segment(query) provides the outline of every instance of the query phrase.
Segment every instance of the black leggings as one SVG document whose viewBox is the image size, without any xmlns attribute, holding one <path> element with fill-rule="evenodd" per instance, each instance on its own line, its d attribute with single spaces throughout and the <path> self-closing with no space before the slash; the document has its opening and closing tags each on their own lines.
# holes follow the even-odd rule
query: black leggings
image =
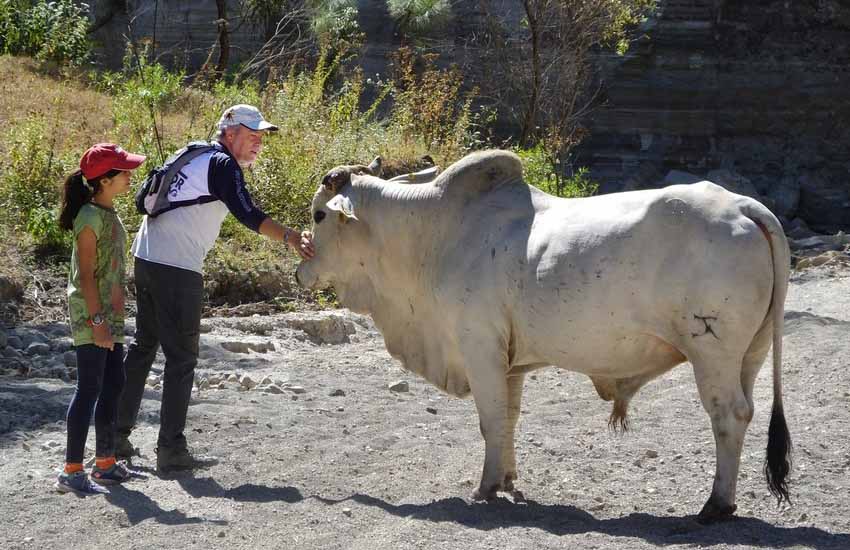
<svg viewBox="0 0 850 550">
<path fill-rule="evenodd" d="M 82 463 L 84 458 L 84 450 L 92 415 L 94 412 L 96 433 L 96 457 L 112 457 L 115 452 L 116 422 L 118 402 L 125 380 L 123 345 L 116 343 L 112 351 L 89 344 L 76 347 L 77 365 L 77 385 L 67 413 L 67 440 L 66 463 Z"/>
</svg>

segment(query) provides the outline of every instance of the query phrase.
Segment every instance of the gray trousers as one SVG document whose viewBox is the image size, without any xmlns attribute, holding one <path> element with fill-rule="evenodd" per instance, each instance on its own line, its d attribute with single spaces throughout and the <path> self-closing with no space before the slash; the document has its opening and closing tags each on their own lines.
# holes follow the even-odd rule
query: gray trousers
<svg viewBox="0 0 850 550">
<path fill-rule="evenodd" d="M 125 360 L 126 383 L 118 407 L 117 431 L 119 436 L 129 436 L 136 423 L 146 381 L 160 344 L 166 359 L 163 375 L 160 414 L 160 427 L 157 446 L 177 448 L 186 446 L 184 431 L 199 349 L 200 324 L 203 296 L 203 283 L 201 275 L 192 271 L 150 262 L 136 258 L 134 268 L 137 304 L 136 331 Z"/>
</svg>

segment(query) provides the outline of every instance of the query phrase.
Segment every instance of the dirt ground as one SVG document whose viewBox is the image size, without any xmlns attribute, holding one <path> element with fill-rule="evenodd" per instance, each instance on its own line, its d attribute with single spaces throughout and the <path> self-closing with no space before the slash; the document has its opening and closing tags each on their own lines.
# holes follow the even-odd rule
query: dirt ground
<svg viewBox="0 0 850 550">
<path fill-rule="evenodd" d="M 785 409 L 794 444 L 793 505 L 778 507 L 768 492 L 762 472 L 771 399 L 770 362 L 763 369 L 756 387 L 757 410 L 743 451 L 736 520 L 703 526 L 693 518 L 709 495 L 714 469 L 714 445 L 708 417 L 699 402 L 691 368 L 685 364 L 645 387 L 631 404 L 632 432 L 620 437 L 607 431 L 608 404 L 599 399 L 587 377 L 553 368 L 528 376 L 517 438 L 519 481 L 526 503 L 503 498 L 485 504 L 469 500 L 482 472 L 483 446 L 472 401 L 450 398 L 404 370 L 386 352 L 370 320 L 342 311 L 206 318 L 201 358 L 189 416 L 188 436 L 193 449 L 216 463 L 191 473 L 161 477 L 152 471 L 160 394 L 156 374 L 162 370 L 161 356 L 155 366 L 133 441 L 142 453 L 133 463 L 151 473 L 151 479 L 113 488 L 109 495 L 84 499 L 56 493 L 51 487 L 63 459 L 65 431 L 63 419 L 74 381 L 48 376 L 69 361 L 67 330 L 56 324 L 20 327 L 8 333 L 22 342 L 45 339 L 48 349 L 27 377 L 7 369 L 0 382 L 0 548 L 161 549 L 401 549 L 412 548 L 513 549 L 578 548 L 582 549 L 713 548 L 850 549 L 850 269 L 821 267 L 794 274 L 787 302 L 784 373 Z"/>
</svg>

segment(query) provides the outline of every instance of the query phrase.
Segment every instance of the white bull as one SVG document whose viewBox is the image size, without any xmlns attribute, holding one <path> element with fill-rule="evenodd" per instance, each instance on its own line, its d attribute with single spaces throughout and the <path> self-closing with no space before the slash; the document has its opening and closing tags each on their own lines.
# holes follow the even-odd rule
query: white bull
<svg viewBox="0 0 850 550">
<path fill-rule="evenodd" d="M 341 303 L 354 311 L 370 314 L 383 334 L 390 355 L 449 394 L 474 397 L 486 448 L 482 478 L 474 499 L 492 498 L 498 490 L 512 491 L 517 474 L 513 435 L 519 414 L 524 374 L 549 364 L 590 376 L 601 398 L 614 401 L 610 424 L 625 428 L 628 402 L 642 385 L 682 362 L 691 361 L 703 406 L 710 416 L 716 443 L 716 471 L 712 493 L 699 515 L 710 520 L 734 514 L 736 486 L 744 434 L 753 415 L 753 382 L 773 343 L 773 404 L 765 469 L 770 492 L 786 501 L 791 443 L 784 417 L 781 392 L 781 342 L 790 253 L 779 221 L 761 203 L 708 182 L 580 199 L 559 199 L 523 183 L 520 158 L 505 151 L 485 151 L 466 156 L 431 182 L 417 185 L 388 182 L 372 174 L 378 166 L 341 166 L 326 175 L 313 200 L 315 258 L 298 266 L 298 282 L 311 289 L 333 286 Z"/>
</svg>

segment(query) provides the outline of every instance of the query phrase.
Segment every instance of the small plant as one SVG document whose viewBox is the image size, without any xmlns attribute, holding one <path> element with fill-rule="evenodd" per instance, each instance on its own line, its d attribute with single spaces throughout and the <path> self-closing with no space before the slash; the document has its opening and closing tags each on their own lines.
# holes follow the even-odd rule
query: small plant
<svg viewBox="0 0 850 550">
<path fill-rule="evenodd" d="M 566 198 L 577 198 L 590 196 L 594 194 L 598 188 L 598 184 L 590 179 L 587 167 L 582 167 L 575 171 L 572 176 L 567 177 L 562 174 L 562 168 L 557 158 L 552 157 L 543 143 L 538 143 L 527 149 L 520 148 L 515 150 L 523 162 L 523 175 L 525 182 L 555 196 Z"/>
</svg>

